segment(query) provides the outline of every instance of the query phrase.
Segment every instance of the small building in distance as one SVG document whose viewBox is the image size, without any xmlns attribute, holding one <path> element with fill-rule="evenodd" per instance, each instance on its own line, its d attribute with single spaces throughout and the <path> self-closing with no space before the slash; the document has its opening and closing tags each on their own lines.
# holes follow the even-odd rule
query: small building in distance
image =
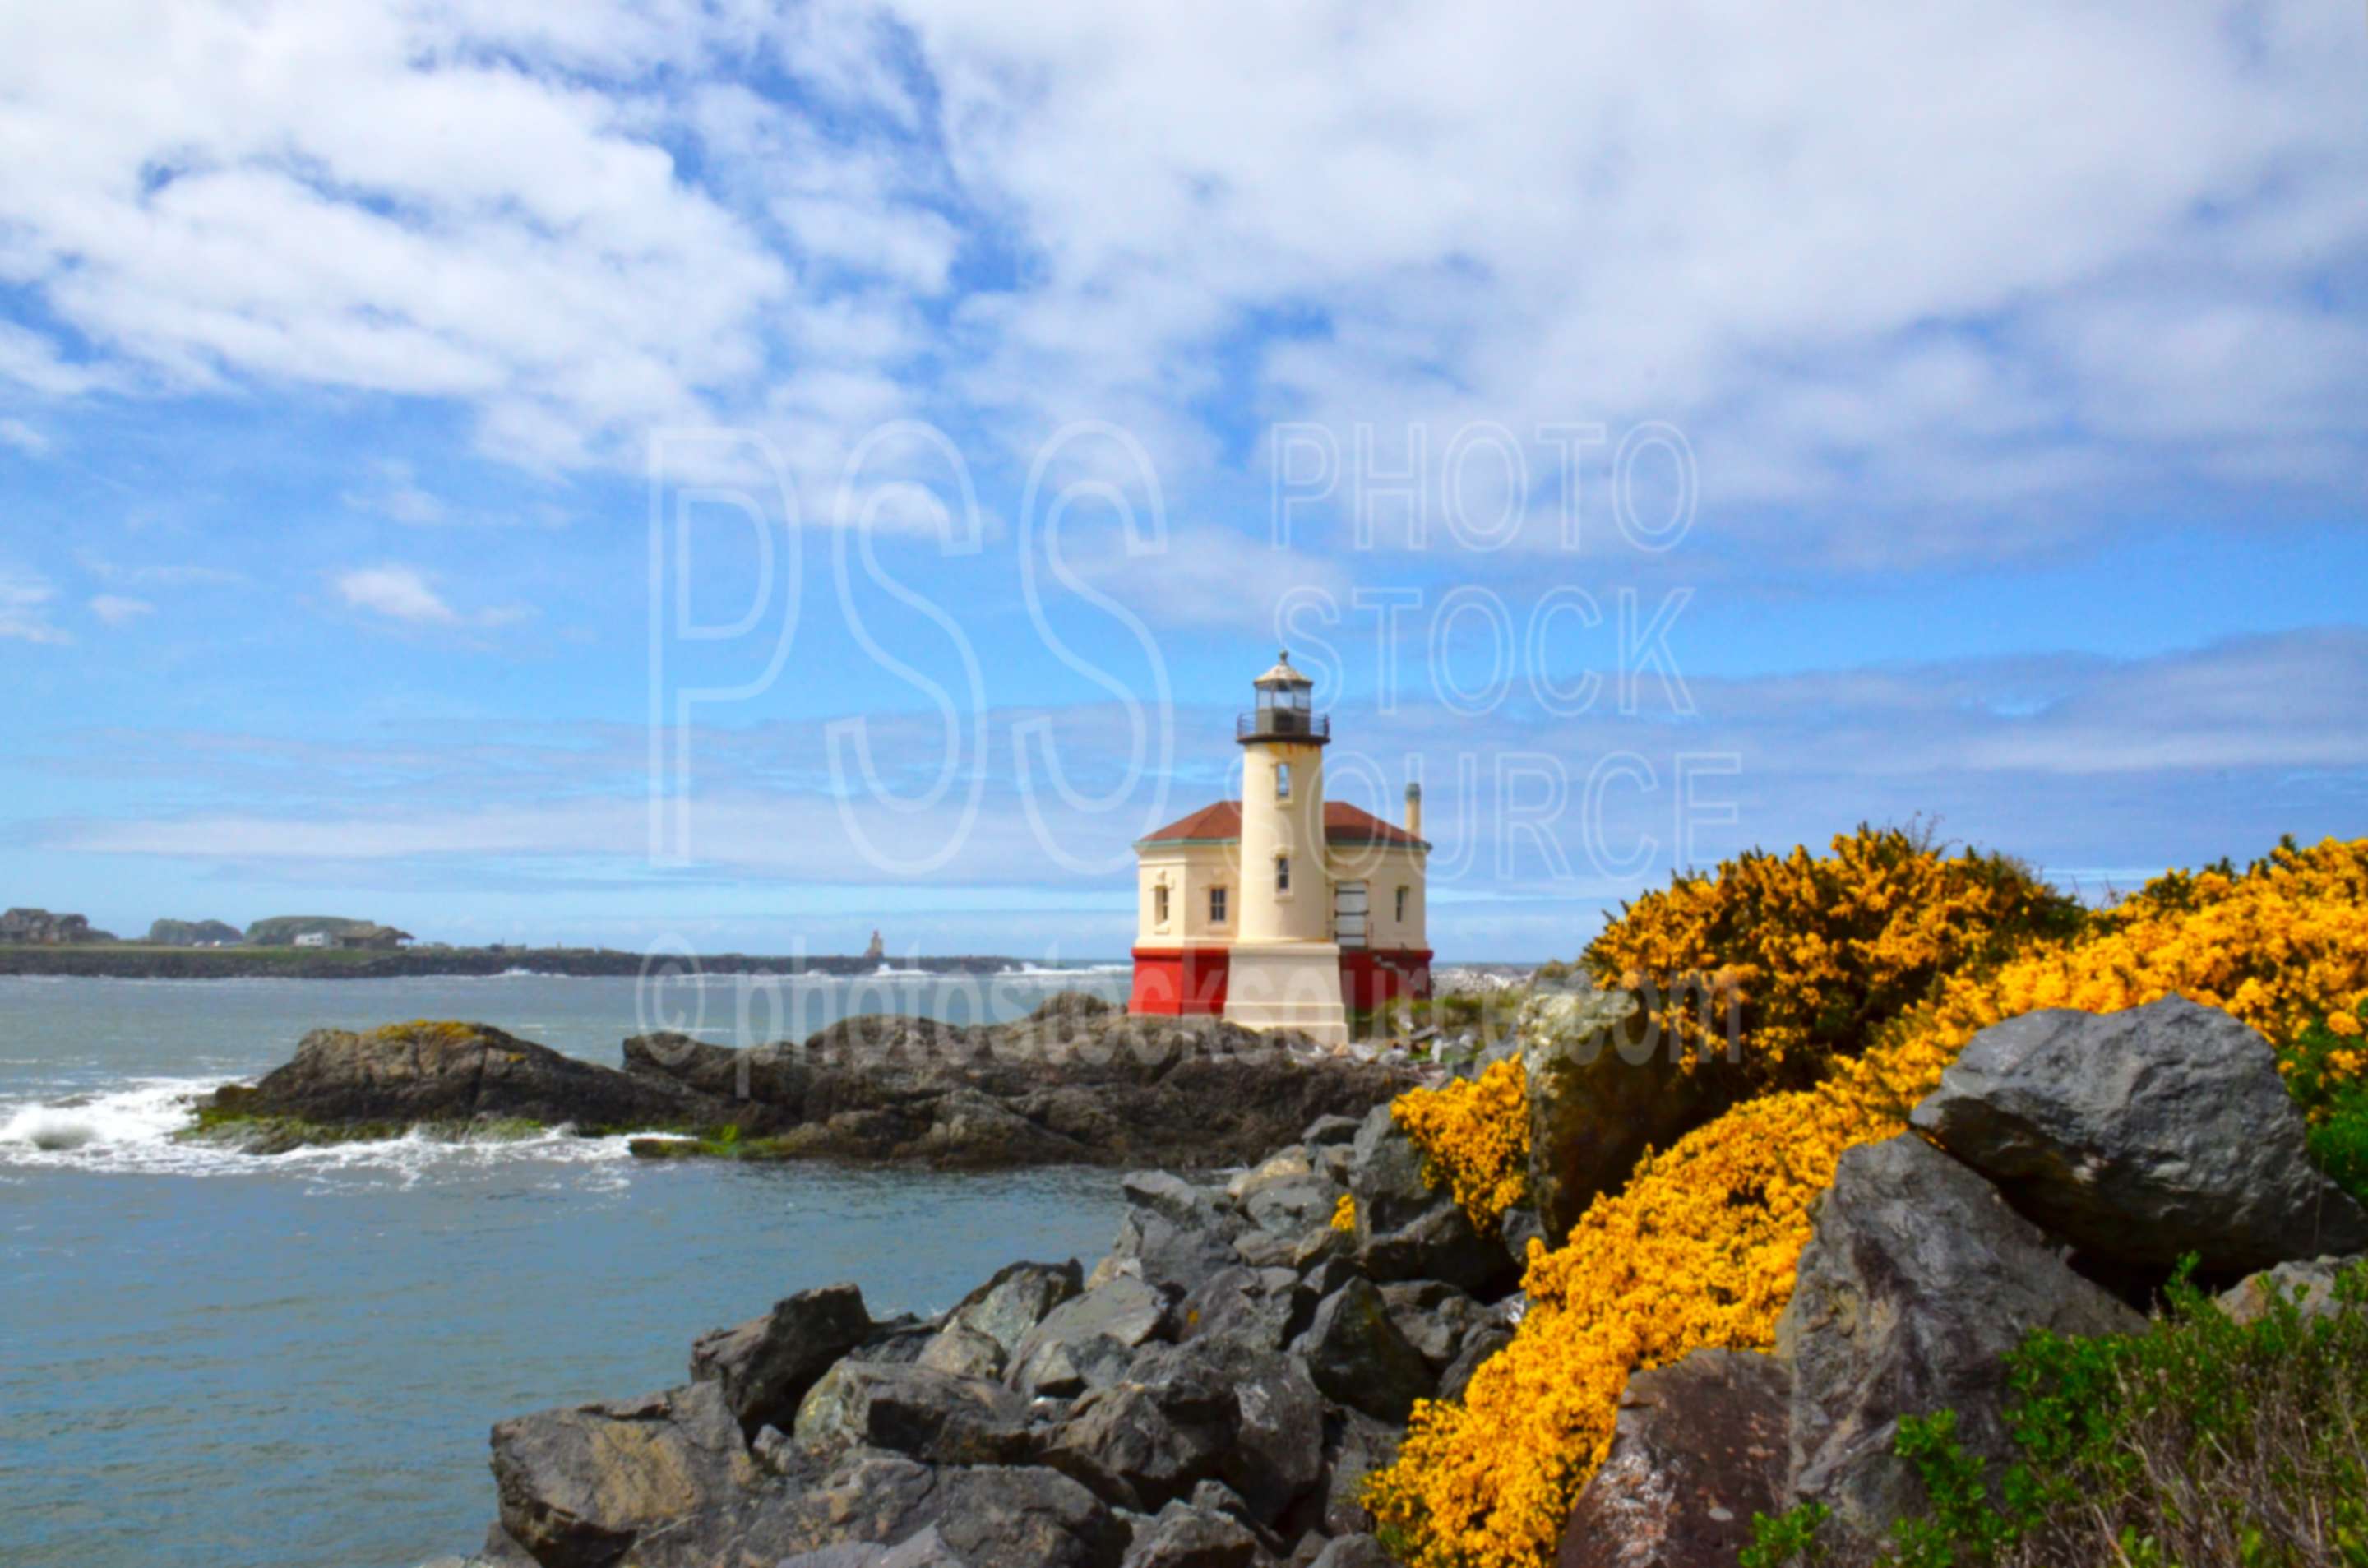
<svg viewBox="0 0 2368 1568">
<path fill-rule="evenodd" d="M 1420 787 L 1408 785 L 1403 827 L 1355 806 L 1325 799 L 1323 756 L 1330 737 L 1329 717 L 1312 712 L 1312 681 L 1290 665 L 1286 655 L 1254 682 L 1255 708 L 1236 722 L 1244 759 L 1242 797 L 1206 806 L 1138 840 L 1138 924 L 1130 1011 L 1149 1015 L 1217 1015 L 1253 1028 L 1296 1028 L 1326 1043 L 1347 1040 L 1347 1011 L 1376 1009 L 1394 998 L 1430 994 L 1426 892 L 1428 844 L 1420 837 Z"/>
<path fill-rule="evenodd" d="M 876 929 L 871 933 L 869 944 L 862 956 L 865 960 L 877 962 L 885 960 L 885 950 L 883 938 L 880 930 Z"/>
<path fill-rule="evenodd" d="M 333 945 L 329 933 L 319 931 L 299 933 L 293 937 L 292 946 L 301 949 L 325 949 Z"/>
</svg>

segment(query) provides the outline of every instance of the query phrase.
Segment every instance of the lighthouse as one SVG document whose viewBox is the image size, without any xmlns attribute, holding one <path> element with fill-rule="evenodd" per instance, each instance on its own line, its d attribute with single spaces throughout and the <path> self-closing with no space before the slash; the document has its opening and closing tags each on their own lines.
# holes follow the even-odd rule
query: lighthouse
<svg viewBox="0 0 2368 1568">
<path fill-rule="evenodd" d="M 1349 1010 L 1377 1008 L 1395 996 L 1429 994 L 1424 880 L 1429 846 L 1419 838 L 1419 788 L 1406 788 L 1407 824 L 1400 828 L 1356 806 L 1326 799 L 1324 760 L 1331 732 L 1329 717 L 1313 710 L 1313 681 L 1291 665 L 1287 653 L 1252 682 L 1253 706 L 1235 720 L 1243 767 L 1241 797 L 1205 807 L 1138 841 L 1139 917 L 1131 1010 L 1144 1014 L 1215 1014 L 1251 1028 L 1296 1029 L 1327 1044 L 1347 1040 Z"/>
</svg>

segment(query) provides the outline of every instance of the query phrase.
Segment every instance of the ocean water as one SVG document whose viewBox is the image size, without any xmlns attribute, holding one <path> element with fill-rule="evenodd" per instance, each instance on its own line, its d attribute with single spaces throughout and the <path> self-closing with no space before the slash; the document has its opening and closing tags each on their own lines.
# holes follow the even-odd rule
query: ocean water
<svg viewBox="0 0 2368 1568">
<path fill-rule="evenodd" d="M 425 1017 L 480 1019 L 570 1053 L 614 1065 L 624 1036 L 662 1022 L 732 1041 L 746 1016 L 763 1038 L 800 1036 L 848 1012 L 898 1010 L 966 1020 L 1016 1017 L 1060 988 L 1121 995 L 1124 974 L 1106 970 L 1002 976 L 990 985 L 905 974 L 764 986 L 712 976 L 655 995 L 632 981 L 521 976 L 457 980 L 138 982 L 0 978 L 0 1561 L 12 1565 L 399 1568 L 476 1546 L 494 1513 L 486 1428 L 509 1414 L 654 1390 L 683 1380 L 690 1338 L 802 1288 L 854 1279 L 875 1314 L 940 1310 L 1008 1260 L 1098 1256 L 1122 1210 L 1110 1171 L 1053 1170 L 983 1176 L 632 1160 L 619 1138 L 454 1146 L 411 1140 L 253 1157 L 176 1142 L 194 1095 L 283 1062 L 306 1029 Z"/>
</svg>

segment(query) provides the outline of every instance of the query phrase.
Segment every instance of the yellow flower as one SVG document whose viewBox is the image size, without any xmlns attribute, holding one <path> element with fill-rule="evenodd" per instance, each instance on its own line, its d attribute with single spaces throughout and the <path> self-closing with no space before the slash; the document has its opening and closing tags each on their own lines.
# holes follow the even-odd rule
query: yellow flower
<svg viewBox="0 0 2368 1568">
<path fill-rule="evenodd" d="M 1425 1178 L 1432 1187 L 1446 1187 L 1482 1231 L 1493 1233 L 1505 1211 L 1521 1200 L 1526 1186 L 1529 1132 L 1525 1074 L 1519 1060 L 1509 1059 L 1492 1064 L 1474 1080 L 1456 1080 L 1438 1089 L 1410 1090 L 1393 1103 L 1393 1117 L 1425 1154 Z"/>
</svg>

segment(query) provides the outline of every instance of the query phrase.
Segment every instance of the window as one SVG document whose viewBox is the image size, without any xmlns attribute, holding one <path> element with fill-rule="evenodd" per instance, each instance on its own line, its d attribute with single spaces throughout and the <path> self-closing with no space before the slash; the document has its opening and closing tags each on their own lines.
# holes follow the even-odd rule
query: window
<svg viewBox="0 0 2368 1568">
<path fill-rule="evenodd" d="M 1290 798 L 1291 789 L 1290 763 L 1279 763 L 1276 767 L 1276 799 L 1286 800 Z"/>
<path fill-rule="evenodd" d="M 1290 889 L 1290 861 L 1288 856 L 1279 856 L 1276 859 L 1276 892 L 1281 893 L 1288 892 Z"/>
<path fill-rule="evenodd" d="M 1224 925 L 1227 918 L 1227 890 L 1221 886 L 1209 889 L 1209 918 L 1212 925 Z"/>
<path fill-rule="evenodd" d="M 1402 924 L 1406 920 L 1409 892 L 1408 887 L 1401 886 L 1395 890 L 1395 916 L 1396 921 Z"/>
<path fill-rule="evenodd" d="M 1169 921 L 1169 888 L 1163 883 L 1153 889 L 1153 915 L 1155 926 L 1165 926 Z"/>
</svg>

